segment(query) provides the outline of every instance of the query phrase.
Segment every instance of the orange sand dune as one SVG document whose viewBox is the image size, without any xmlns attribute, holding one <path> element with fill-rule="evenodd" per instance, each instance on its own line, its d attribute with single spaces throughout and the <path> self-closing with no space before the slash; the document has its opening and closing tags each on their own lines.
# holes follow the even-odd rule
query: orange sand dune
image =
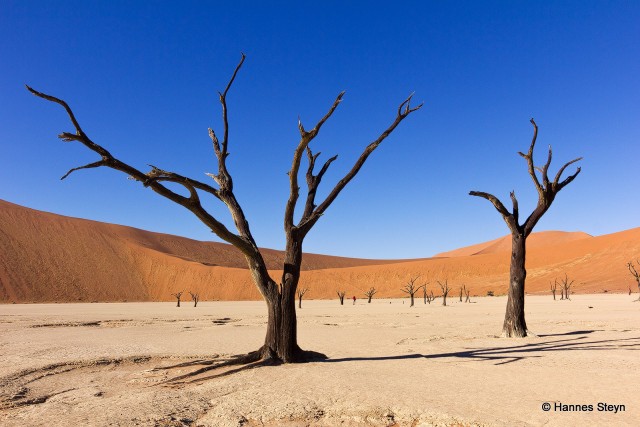
<svg viewBox="0 0 640 427">
<path fill-rule="evenodd" d="M 511 249 L 511 236 L 508 235 L 494 240 L 454 250 L 437 254 L 436 257 L 456 257 L 478 255 L 492 253 L 498 253 L 509 252 Z M 530 249 L 548 246 L 554 246 L 563 243 L 580 239 L 591 238 L 592 236 L 583 232 L 544 231 L 540 232 L 534 233 L 527 239 L 527 248 Z"/>
<path fill-rule="evenodd" d="M 226 244 L 199 241 L 126 227 L 46 213 L 0 201 L 0 302 L 93 301 L 167 301 L 174 292 L 191 290 L 200 294 L 203 300 L 244 300 L 261 298 L 248 273 L 244 259 L 236 249 Z M 373 286 L 380 291 L 375 297 L 404 297 L 399 288 L 412 276 L 420 274 L 419 284 L 429 282 L 428 288 L 440 295 L 436 281 L 448 279 L 455 295 L 463 283 L 470 287 L 473 295 L 484 295 L 489 289 L 498 294 L 506 293 L 509 267 L 508 237 L 442 254 L 439 258 L 412 260 L 367 260 L 305 254 L 301 286 L 310 287 L 307 298 L 334 298 L 337 290 L 346 290 L 350 296 L 364 297 L 363 291 Z M 593 238 L 585 233 L 543 232 L 533 234 L 529 241 L 527 264 L 528 270 L 527 293 L 548 293 L 549 282 L 566 274 L 575 281 L 573 289 L 577 292 L 625 291 L 634 284 L 624 264 L 631 259 L 640 258 L 640 228 Z M 263 253 L 274 278 L 279 278 L 283 256 L 281 251 L 265 249 Z"/>
</svg>

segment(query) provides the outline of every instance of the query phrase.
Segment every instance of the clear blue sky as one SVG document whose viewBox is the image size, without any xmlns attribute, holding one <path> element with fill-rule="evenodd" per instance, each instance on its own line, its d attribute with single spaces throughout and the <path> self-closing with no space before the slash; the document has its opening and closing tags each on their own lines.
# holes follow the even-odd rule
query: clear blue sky
<svg viewBox="0 0 640 427">
<path fill-rule="evenodd" d="M 535 230 L 578 230 L 598 235 L 639 226 L 640 92 L 640 3 L 635 1 L 485 2 L 237 2 L 58 2 L 2 0 L 0 12 L 0 198 L 37 209 L 206 240 L 218 240 L 191 214 L 115 171 L 103 168 L 76 172 L 63 182 L 58 179 L 69 169 L 99 159 L 79 143 L 62 143 L 55 135 L 73 129 L 61 107 L 30 96 L 23 84 L 68 100 L 88 135 L 122 160 L 145 170 L 148 163 L 202 180 L 217 168 L 206 127 L 221 130 L 217 91 L 223 89 L 243 51 L 248 57 L 228 97 L 231 124 L 229 165 L 238 195 L 259 246 L 283 248 L 283 212 L 288 193 L 287 171 L 298 139 L 297 116 L 309 127 L 324 114 L 339 91 L 346 90 L 344 101 L 313 144 L 326 157 L 340 154 L 321 185 L 321 196 L 348 170 L 363 148 L 393 120 L 397 105 L 411 92 L 426 106 L 408 118 L 371 158 L 305 240 L 304 251 L 370 258 L 425 257 L 443 251 L 496 238 L 509 232 L 500 216 L 487 201 L 467 195 L 470 190 L 489 191 L 507 202 L 509 190 L 516 190 L 522 211 L 531 211 L 537 198 L 524 161 L 515 153 L 527 150 L 532 130 L 529 119 L 534 116 L 539 126 L 538 163 L 544 160 L 547 144 L 554 145 L 553 175 L 562 162 L 584 155 L 581 175 L 561 193 Z M 212 211 L 231 226 L 225 207 L 211 202 Z"/>
</svg>

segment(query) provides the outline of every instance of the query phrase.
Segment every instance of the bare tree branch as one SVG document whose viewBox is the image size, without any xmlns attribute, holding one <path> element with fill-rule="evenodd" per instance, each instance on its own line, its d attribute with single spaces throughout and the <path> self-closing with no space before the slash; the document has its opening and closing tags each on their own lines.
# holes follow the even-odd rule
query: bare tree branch
<svg viewBox="0 0 640 427">
<path fill-rule="evenodd" d="M 344 188 L 355 176 L 359 171 L 369 156 L 391 133 L 409 114 L 420 109 L 423 105 L 423 102 L 416 107 L 411 108 L 410 103 L 413 93 L 407 99 L 402 102 L 398 108 L 397 115 L 393 123 L 375 140 L 366 147 L 349 172 L 340 180 L 322 203 L 316 207 L 309 217 L 302 220 L 298 226 L 305 234 L 313 226 L 337 197 Z"/>
</svg>

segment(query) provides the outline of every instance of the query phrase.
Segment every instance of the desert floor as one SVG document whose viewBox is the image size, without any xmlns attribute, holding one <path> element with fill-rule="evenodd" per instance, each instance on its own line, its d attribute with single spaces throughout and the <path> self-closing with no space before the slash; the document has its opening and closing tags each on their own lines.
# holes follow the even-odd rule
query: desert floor
<svg viewBox="0 0 640 427">
<path fill-rule="evenodd" d="M 196 309 L 187 300 L 180 309 L 169 303 L 0 305 L 0 424 L 6 426 L 362 426 L 496 425 L 523 426 L 640 425 L 638 358 L 640 347 L 640 304 L 627 295 L 573 295 L 571 301 L 553 301 L 551 296 L 527 296 L 526 307 L 528 327 L 539 336 L 520 339 L 499 338 L 506 301 L 505 297 L 474 298 L 471 304 L 460 303 L 455 295 L 444 308 L 440 299 L 426 306 L 420 298 L 412 308 L 406 299 L 347 302 L 303 300 L 298 329 L 300 347 L 326 353 L 330 360 L 303 364 L 258 367 L 210 379 L 216 370 L 200 376 L 196 383 L 162 383 L 202 366 L 157 370 L 153 369 L 191 360 L 217 358 L 258 349 L 265 333 L 266 311 L 264 302 L 201 302 Z M 563 412 L 554 410 L 555 403 L 594 406 L 590 412 Z M 598 403 L 624 406 L 624 411 L 598 411 Z M 551 412 L 542 411 L 544 402 L 551 402 Z"/>
</svg>

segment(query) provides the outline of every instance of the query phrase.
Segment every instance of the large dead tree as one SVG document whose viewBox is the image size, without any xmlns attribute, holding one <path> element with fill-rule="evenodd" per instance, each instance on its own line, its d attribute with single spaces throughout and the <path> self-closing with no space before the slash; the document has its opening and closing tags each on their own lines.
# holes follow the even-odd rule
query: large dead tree
<svg viewBox="0 0 640 427">
<path fill-rule="evenodd" d="M 414 277 L 410 277 L 409 281 L 402 289 L 401 287 L 401 291 L 409 295 L 410 299 L 410 307 L 414 306 L 414 297 L 416 292 L 427 285 L 422 285 L 416 287 L 415 282 L 419 277 L 419 276 Z"/>
<path fill-rule="evenodd" d="M 490 201 L 503 218 L 512 233 L 512 251 L 510 269 L 510 279 L 506 312 L 503 327 L 503 337 L 525 337 L 527 333 L 524 308 L 526 270 L 525 266 L 526 254 L 526 240 L 539 220 L 549 209 L 557 194 L 561 190 L 574 180 L 582 169 L 578 167 L 575 173 L 560 181 L 562 175 L 568 166 L 579 161 L 582 157 L 577 158 L 566 163 L 561 167 L 552 182 L 548 176 L 548 171 L 552 158 L 552 149 L 549 145 L 547 161 L 542 167 L 536 167 L 533 158 L 533 154 L 538 132 L 538 127 L 533 119 L 529 120 L 535 129 L 528 153 L 518 152 L 527 162 L 529 174 L 538 192 L 538 201 L 536 207 L 521 225 L 519 221 L 520 216 L 517 199 L 513 190 L 510 194 L 512 205 L 511 213 L 498 198 L 491 194 L 483 192 L 471 191 L 470 195 L 484 198 Z"/>
<path fill-rule="evenodd" d="M 377 292 L 377 290 L 373 287 L 372 287 L 367 291 L 365 293 L 366 297 L 367 295 L 368 301 L 366 301 L 370 304 L 373 297 Z"/>
<path fill-rule="evenodd" d="M 552 292 L 553 298 L 555 301 L 556 299 L 557 283 L 557 279 L 554 279 L 554 283 L 550 285 L 550 291 Z"/>
<path fill-rule="evenodd" d="M 263 345 L 256 351 L 242 357 L 242 363 L 263 360 L 273 360 L 287 363 L 325 356 L 317 353 L 301 351 L 297 343 L 297 328 L 295 304 L 296 291 L 300 276 L 303 242 L 308 233 L 351 180 L 356 176 L 370 155 L 394 130 L 403 120 L 422 106 L 411 107 L 412 94 L 399 105 L 395 117 L 389 126 L 366 147 L 350 169 L 337 183 L 321 202 L 316 201 L 316 192 L 325 173 L 337 156 L 331 157 L 315 172 L 315 164 L 320 153 L 313 153 L 309 144 L 316 138 L 325 122 L 330 118 L 342 100 L 344 92 L 338 95 L 326 114 L 308 131 L 298 119 L 300 139 L 294 151 L 289 175 L 289 196 L 284 211 L 284 229 L 286 240 L 284 263 L 280 280 L 276 281 L 268 274 L 266 264 L 250 230 L 249 224 L 235 195 L 232 177 L 227 166 L 229 130 L 227 95 L 245 59 L 243 54 L 224 90 L 218 93 L 222 111 L 223 130 L 221 138 L 210 128 L 208 132 L 212 142 L 217 164 L 217 173 L 206 174 L 215 181 L 213 185 L 153 166 L 146 173 L 118 159 L 102 146 L 93 141 L 83 130 L 71 109 L 65 101 L 27 87 L 32 94 L 60 105 L 65 109 L 74 127 L 76 132 L 63 132 L 58 136 L 64 141 L 77 141 L 100 156 L 98 161 L 69 170 L 62 178 L 80 169 L 107 167 L 120 171 L 162 196 L 182 206 L 191 212 L 220 238 L 236 247 L 245 256 L 253 281 L 266 301 L 268 317 L 266 337 Z M 233 232 L 203 207 L 201 196 L 211 196 L 226 205 L 231 215 L 237 232 Z M 303 209 L 298 222 L 293 221 L 300 191 L 298 177 L 305 152 L 309 161 L 306 172 L 307 192 Z M 182 186 L 187 194 L 183 195 L 169 187 L 167 183 Z"/>
<path fill-rule="evenodd" d="M 346 291 L 337 291 L 338 297 L 339 295 L 340 304 L 343 305 L 344 303 L 344 298 L 346 294 Z"/>
<path fill-rule="evenodd" d="M 631 261 L 627 263 L 627 266 L 630 272 L 636 281 L 638 286 L 639 298 L 635 301 L 640 301 L 640 272 L 638 272 L 634 265 L 632 261 Z M 636 260 L 637 263 L 640 267 L 640 260 Z M 631 294 L 631 290 L 629 287 L 629 295 Z"/>
</svg>

